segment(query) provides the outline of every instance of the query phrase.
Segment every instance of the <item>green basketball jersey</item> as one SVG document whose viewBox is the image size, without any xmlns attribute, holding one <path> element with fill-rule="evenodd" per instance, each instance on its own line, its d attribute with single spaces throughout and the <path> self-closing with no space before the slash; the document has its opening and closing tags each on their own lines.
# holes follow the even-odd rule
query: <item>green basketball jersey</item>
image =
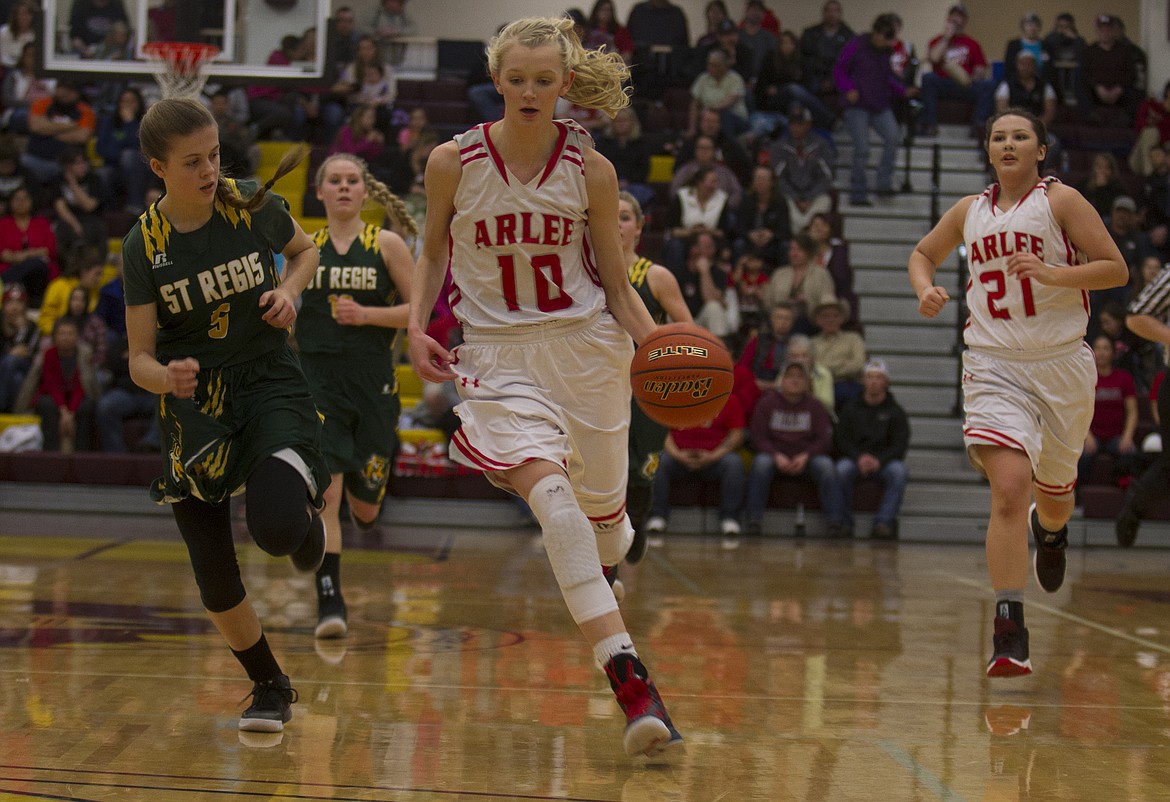
<svg viewBox="0 0 1170 802">
<path fill-rule="evenodd" d="M 262 319 L 259 297 L 279 284 L 272 253 L 282 251 L 294 235 L 294 224 L 283 198 L 273 195 L 259 208 L 251 212 L 236 209 L 216 199 L 210 221 L 191 233 L 176 233 L 155 202 L 140 218 L 123 240 L 123 268 L 126 303 L 131 306 L 153 303 L 158 309 L 157 358 L 161 363 L 193 356 L 203 369 L 239 364 L 279 348 L 287 339 L 287 330 L 274 328 Z M 246 197 L 257 189 L 256 181 L 228 181 L 236 195 Z"/>
<path fill-rule="evenodd" d="M 297 345 L 303 354 L 345 355 L 365 363 L 371 361 L 386 361 L 397 330 L 373 325 L 356 326 L 339 324 L 334 317 L 334 306 L 339 298 L 348 297 L 362 306 L 387 307 L 399 303 L 399 294 L 386 268 L 378 243 L 380 227 L 366 224 L 344 255 L 339 254 L 329 236 L 329 228 L 318 230 L 312 237 L 320 252 L 320 264 L 316 275 L 302 294 L 302 303 L 296 325 Z"/>
<path fill-rule="evenodd" d="M 647 280 L 649 270 L 653 263 L 645 258 L 639 258 L 636 262 L 628 267 L 628 277 L 631 283 L 637 291 L 655 323 L 660 325 L 665 323 L 667 319 L 667 314 L 652 293 Z"/>
</svg>

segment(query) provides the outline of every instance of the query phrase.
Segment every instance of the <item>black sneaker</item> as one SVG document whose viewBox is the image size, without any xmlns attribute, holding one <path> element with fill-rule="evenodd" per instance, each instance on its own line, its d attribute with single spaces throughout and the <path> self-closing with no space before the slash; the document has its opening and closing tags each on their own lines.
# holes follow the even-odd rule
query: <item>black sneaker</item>
<svg viewBox="0 0 1170 802">
<path fill-rule="evenodd" d="M 347 609 L 343 598 L 338 593 L 325 597 L 318 596 L 318 622 L 315 629 L 315 637 L 320 639 L 343 638 L 347 633 Z"/>
<path fill-rule="evenodd" d="M 305 573 L 316 572 L 320 567 L 323 561 L 325 553 L 325 532 L 323 523 L 315 511 L 309 529 L 301 545 L 290 555 L 290 559 L 297 570 Z"/>
<path fill-rule="evenodd" d="M 1028 632 L 1027 627 L 1021 627 L 1010 619 L 996 615 L 994 622 L 993 646 L 994 652 L 986 671 L 988 677 L 1012 677 L 1025 676 L 1032 673 L 1032 666 L 1029 659 Z"/>
<path fill-rule="evenodd" d="M 1036 504 L 1031 504 L 1028 521 L 1030 534 L 1035 541 L 1036 547 L 1034 558 L 1034 573 L 1038 583 L 1048 593 L 1056 592 L 1062 585 L 1065 577 L 1066 563 L 1065 551 L 1067 547 L 1067 524 L 1056 532 L 1051 532 L 1041 527 L 1036 510 Z"/>
<path fill-rule="evenodd" d="M 641 561 L 644 557 L 648 547 L 648 537 L 646 532 L 645 525 L 634 528 L 633 538 L 624 560 L 631 565 L 635 565 Z"/>
<path fill-rule="evenodd" d="M 297 691 L 291 687 L 289 678 L 282 674 L 273 680 L 263 683 L 256 683 L 249 695 L 252 699 L 251 705 L 245 710 L 240 719 L 238 729 L 253 732 L 281 732 L 285 723 L 292 719 L 291 705 L 298 700 Z"/>
<path fill-rule="evenodd" d="M 623 741 L 625 752 L 631 756 L 654 756 L 668 748 L 681 745 L 683 741 L 682 737 L 674 727 L 661 698 L 642 663 L 633 654 L 621 653 L 612 658 L 604 667 L 618 702 L 627 718 Z"/>
<path fill-rule="evenodd" d="M 1115 528 L 1116 539 L 1119 546 L 1124 547 L 1131 547 L 1135 542 L 1142 519 L 1134 512 L 1128 496 L 1116 521 Z"/>
</svg>

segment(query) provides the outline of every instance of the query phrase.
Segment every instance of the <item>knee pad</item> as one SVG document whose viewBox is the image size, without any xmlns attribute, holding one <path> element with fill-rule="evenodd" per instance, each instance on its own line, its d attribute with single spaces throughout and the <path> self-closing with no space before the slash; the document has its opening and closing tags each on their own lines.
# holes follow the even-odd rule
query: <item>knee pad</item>
<svg viewBox="0 0 1170 802">
<path fill-rule="evenodd" d="M 232 609 L 241 604 L 247 595 L 240 576 L 238 565 L 233 558 L 230 566 L 225 565 L 218 569 L 196 574 L 196 583 L 199 588 L 201 601 L 206 610 L 213 613 L 221 613 Z"/>
<path fill-rule="evenodd" d="M 602 573 L 596 538 L 589 520 L 580 509 L 567 479 L 559 475 L 552 475 L 538 481 L 529 494 L 528 502 L 542 528 L 542 540 L 556 579 L 574 621 L 579 624 L 591 620 L 618 609 L 613 593 Z"/>
<path fill-rule="evenodd" d="M 596 539 L 600 561 L 604 565 L 609 566 L 616 565 L 624 559 L 633 541 L 634 531 L 628 514 L 623 513 L 619 520 L 608 522 L 590 521 Z"/>
<path fill-rule="evenodd" d="M 303 541 L 311 520 L 308 510 L 308 496 L 305 482 L 298 470 L 279 458 L 270 457 L 257 468 L 248 479 L 246 498 L 246 519 L 249 532 L 258 546 L 272 556 L 287 556 L 297 549 Z"/>
</svg>

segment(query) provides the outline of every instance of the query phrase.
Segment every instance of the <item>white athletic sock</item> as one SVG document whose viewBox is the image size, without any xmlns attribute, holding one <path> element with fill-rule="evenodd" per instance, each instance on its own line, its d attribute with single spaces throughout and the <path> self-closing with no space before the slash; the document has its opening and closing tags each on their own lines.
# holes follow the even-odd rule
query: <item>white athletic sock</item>
<svg viewBox="0 0 1170 802">
<path fill-rule="evenodd" d="M 615 656 L 622 653 L 626 653 L 637 657 L 637 653 L 628 632 L 622 632 L 617 634 L 604 638 L 593 646 L 594 656 L 599 666 L 603 668 Z"/>
</svg>

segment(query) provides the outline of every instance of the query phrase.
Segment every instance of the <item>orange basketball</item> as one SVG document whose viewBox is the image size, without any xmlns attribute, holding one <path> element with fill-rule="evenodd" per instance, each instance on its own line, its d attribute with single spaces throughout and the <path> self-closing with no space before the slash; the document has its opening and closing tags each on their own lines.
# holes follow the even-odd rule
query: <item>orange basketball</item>
<svg viewBox="0 0 1170 802">
<path fill-rule="evenodd" d="M 674 323 L 658 327 L 637 349 L 630 366 L 633 395 L 642 410 L 653 420 L 669 428 L 678 429 L 697 427 L 714 419 L 721 410 L 731 392 L 733 383 L 733 364 L 730 354 L 717 336 L 694 323 Z"/>
</svg>

